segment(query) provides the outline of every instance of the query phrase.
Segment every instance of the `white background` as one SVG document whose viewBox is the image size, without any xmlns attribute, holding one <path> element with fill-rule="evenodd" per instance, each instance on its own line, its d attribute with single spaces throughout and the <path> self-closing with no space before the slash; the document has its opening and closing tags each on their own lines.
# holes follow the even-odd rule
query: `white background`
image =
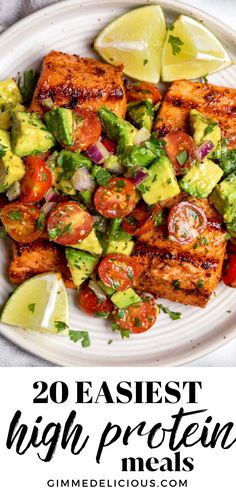
<svg viewBox="0 0 236 495">
<path fill-rule="evenodd" d="M 120 458 L 130 456 L 148 458 L 174 457 L 167 446 L 151 450 L 146 445 L 146 437 L 138 438 L 135 434 L 126 448 L 120 440 L 104 450 L 100 465 L 96 464 L 95 457 L 100 437 L 108 421 L 119 424 L 123 430 L 129 425 L 134 426 L 145 420 L 149 429 L 159 421 L 167 428 L 172 425 L 171 415 L 176 414 L 182 405 L 186 411 L 201 409 L 209 409 L 203 414 L 202 427 L 207 416 L 213 416 L 213 426 L 218 421 L 223 425 L 229 421 L 236 421 L 235 381 L 236 369 L 189 369 L 187 378 L 185 369 L 152 369 L 148 368 L 110 369 L 107 380 L 114 397 L 116 384 L 120 381 L 160 381 L 163 388 L 167 381 L 203 381 L 203 389 L 197 394 L 198 404 L 187 404 L 188 396 L 185 391 L 179 404 L 104 404 L 103 398 L 99 404 L 75 404 L 75 381 L 93 381 L 93 396 L 97 396 L 101 383 L 107 374 L 107 369 L 36 369 L 19 369 L 17 373 L 15 369 L 9 368 L 4 371 L 2 367 L 0 374 L 1 411 L 0 416 L 0 451 L 1 465 L 0 492 L 5 495 L 12 495 L 18 493 L 22 495 L 42 495 L 68 493 L 80 493 L 84 494 L 99 493 L 127 493 L 128 489 L 82 488 L 47 488 L 47 479 L 59 480 L 93 478 L 118 478 L 183 480 L 187 478 L 188 488 L 145 488 L 145 493 L 155 493 L 178 495 L 186 493 L 190 495 L 209 494 L 220 494 L 235 495 L 236 490 L 235 471 L 235 457 L 236 443 L 230 450 L 222 450 L 219 446 L 214 449 L 199 446 L 182 450 L 182 457 L 193 457 L 195 468 L 191 473 L 150 473 L 146 470 L 142 473 L 122 473 Z M 90 435 L 89 441 L 83 452 L 78 456 L 73 456 L 69 450 L 62 450 L 59 444 L 52 462 L 44 463 L 38 459 L 37 452 L 43 455 L 45 447 L 30 450 L 23 456 L 16 455 L 14 449 L 8 450 L 5 445 L 10 422 L 17 408 L 22 411 L 22 422 L 26 422 L 31 431 L 37 417 L 42 414 L 44 426 L 51 421 L 64 423 L 72 408 L 77 412 L 77 422 L 82 424 L 86 434 Z M 55 380 L 65 381 L 69 386 L 69 400 L 64 404 L 32 404 L 36 394 L 32 384 L 39 380 L 48 381 L 49 385 Z M 128 493 L 143 494 L 144 488 L 130 488 Z M 236 437 L 236 425 L 232 437 Z M 184 422 L 185 427 L 193 421 Z"/>
</svg>

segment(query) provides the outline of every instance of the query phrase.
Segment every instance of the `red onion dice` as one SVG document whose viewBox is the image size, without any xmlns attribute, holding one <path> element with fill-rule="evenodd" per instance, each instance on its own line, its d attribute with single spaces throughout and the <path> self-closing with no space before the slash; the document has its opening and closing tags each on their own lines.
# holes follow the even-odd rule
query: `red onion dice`
<svg viewBox="0 0 236 495">
<path fill-rule="evenodd" d="M 88 148 L 86 152 L 87 156 L 95 163 L 100 164 L 104 163 L 105 160 L 110 154 L 108 150 L 106 148 L 102 143 L 101 141 L 97 141 L 96 143 Z"/>
<path fill-rule="evenodd" d="M 208 140 L 203 143 L 203 144 L 198 147 L 196 151 L 196 155 L 197 159 L 201 161 L 205 159 L 208 155 L 214 148 L 214 143 L 210 140 Z"/>
<path fill-rule="evenodd" d="M 46 202 L 55 202 L 59 199 L 60 195 L 56 192 L 55 192 L 53 188 L 51 188 L 45 193 L 44 198 Z"/>
<path fill-rule="evenodd" d="M 94 190 L 95 184 L 87 168 L 86 167 L 82 167 L 78 169 L 77 169 L 73 176 L 72 177 L 71 181 L 73 185 L 76 190 L 82 192 L 90 190 Z"/>
<path fill-rule="evenodd" d="M 106 295 L 100 287 L 94 280 L 90 280 L 88 285 L 90 289 L 94 292 L 96 296 L 99 300 L 104 302 L 105 301 L 107 300 L 107 296 Z"/>
<path fill-rule="evenodd" d="M 141 183 L 146 179 L 147 179 L 149 175 L 148 172 L 141 169 L 139 169 L 136 173 L 136 175 L 128 178 L 135 186 L 137 186 Z"/>
<path fill-rule="evenodd" d="M 42 206 L 41 211 L 46 217 L 56 205 L 58 203 L 54 202 L 47 202 Z"/>
</svg>

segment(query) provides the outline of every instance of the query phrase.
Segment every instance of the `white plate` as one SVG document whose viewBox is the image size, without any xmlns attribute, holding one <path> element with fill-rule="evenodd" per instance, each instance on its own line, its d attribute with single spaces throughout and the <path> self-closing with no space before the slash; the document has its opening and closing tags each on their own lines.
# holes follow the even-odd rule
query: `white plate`
<svg viewBox="0 0 236 495">
<path fill-rule="evenodd" d="M 236 336 L 236 320 L 235 291 L 225 287 L 221 284 L 218 288 L 215 296 L 205 310 L 162 301 L 174 310 L 183 312 L 182 320 L 173 321 L 163 314 L 158 318 L 156 326 L 146 333 L 139 335 L 134 335 L 129 339 L 121 340 L 119 335 L 113 334 L 108 323 L 101 320 L 87 317 L 79 311 L 74 300 L 76 293 L 72 290 L 70 296 L 71 314 L 71 328 L 89 330 L 92 343 L 91 347 L 85 350 L 63 337 L 45 336 L 0 324 L 0 330 L 2 334 L 20 346 L 37 355 L 56 364 L 68 366 L 138 366 L 179 365 L 212 351 Z M 90 46 L 97 33 L 110 21 L 133 7 L 155 2 L 134 0 L 114 2 L 104 0 L 98 5 L 97 0 L 67 0 L 44 9 L 24 19 L 0 36 L 1 68 L 1 79 L 39 65 L 44 55 L 51 49 L 56 49 L 71 53 L 77 53 L 83 56 L 95 56 Z M 167 0 L 158 2 L 163 7 L 168 23 L 181 13 L 192 16 L 201 21 L 214 32 L 231 53 L 232 58 L 236 60 L 236 34 L 220 21 L 199 10 L 176 1 Z M 0 240 L 0 247 L 2 254 L 0 262 L 1 283 L 0 292 L 0 304 L 5 300 L 12 288 L 7 281 L 8 248 L 6 242 Z M 226 86 L 235 86 L 236 68 L 233 66 L 210 77 L 210 82 Z M 113 339 L 113 343 L 108 345 L 108 339 Z"/>
</svg>

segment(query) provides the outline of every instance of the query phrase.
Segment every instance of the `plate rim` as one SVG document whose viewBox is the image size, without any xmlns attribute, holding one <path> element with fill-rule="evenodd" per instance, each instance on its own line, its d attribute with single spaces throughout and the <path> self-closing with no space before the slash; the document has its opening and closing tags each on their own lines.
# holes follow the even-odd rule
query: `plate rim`
<svg viewBox="0 0 236 495">
<path fill-rule="evenodd" d="M 158 1 L 140 0 L 118 0 L 117 4 L 126 6 L 128 2 L 136 8 L 147 5 L 160 4 L 163 9 L 168 9 L 179 12 L 186 15 L 190 15 L 196 19 L 203 18 L 204 23 L 211 26 L 213 30 L 218 31 L 221 35 L 232 43 L 233 39 L 236 43 L 236 31 L 225 23 L 221 22 L 218 18 L 199 8 L 184 2 L 176 0 L 162 0 Z M 93 6 L 96 0 L 62 0 L 62 1 L 52 4 L 38 10 L 15 23 L 0 34 L 0 45 L 5 44 L 12 35 L 14 35 L 28 27 L 32 20 L 38 22 L 48 14 L 50 15 L 53 11 L 65 8 L 79 8 L 88 7 L 90 3 Z M 83 362 L 78 362 L 74 363 L 69 359 L 62 356 L 54 355 L 46 348 L 42 350 L 35 344 L 21 336 L 18 336 L 17 331 L 15 334 L 7 333 L 7 328 L 0 323 L 0 333 L 10 342 L 38 357 L 58 366 L 63 366 L 102 367 L 99 365 Z M 211 344 L 207 344 L 205 351 L 200 349 L 189 349 L 179 358 L 171 358 L 170 363 L 159 365 L 155 360 L 144 366 L 179 366 L 190 363 L 198 358 L 203 357 L 224 346 L 236 337 L 236 322 L 229 332 L 225 341 L 220 341 L 219 336 L 212 336 Z M 123 366 L 123 364 L 118 365 L 110 363 L 101 366 Z M 103 0 L 102 5 L 111 4 L 110 0 Z M 135 367 L 139 363 L 130 366 Z"/>
</svg>

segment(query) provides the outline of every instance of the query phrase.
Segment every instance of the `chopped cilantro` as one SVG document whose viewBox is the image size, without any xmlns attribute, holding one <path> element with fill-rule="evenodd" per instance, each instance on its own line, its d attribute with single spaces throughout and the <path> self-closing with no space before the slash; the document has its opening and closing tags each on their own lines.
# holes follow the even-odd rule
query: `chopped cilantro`
<svg viewBox="0 0 236 495">
<path fill-rule="evenodd" d="M 140 318 L 139 317 L 135 317 L 134 320 L 134 326 L 137 327 L 142 327 L 142 322 Z"/>
<path fill-rule="evenodd" d="M 69 334 L 70 340 L 76 343 L 81 340 L 81 344 L 83 348 L 86 348 L 90 346 L 91 344 L 88 332 L 86 331 L 81 331 L 69 330 Z"/>
<path fill-rule="evenodd" d="M 178 54 L 181 50 L 181 46 L 183 45 L 183 41 L 178 37 L 172 36 L 174 35 L 169 35 L 168 42 L 171 46 L 172 47 L 172 51 L 173 55 L 174 55 Z"/>
<path fill-rule="evenodd" d="M 39 217 L 36 221 L 36 229 L 42 231 L 43 231 L 45 224 L 45 216 L 41 211 Z"/>
<path fill-rule="evenodd" d="M 107 318 L 109 316 L 109 312 L 107 312 L 99 311 L 95 313 L 95 316 L 98 317 L 103 318 Z"/>
<path fill-rule="evenodd" d="M 144 67 L 147 63 L 148 65 L 148 59 L 144 59 L 143 63 Z"/>
<path fill-rule="evenodd" d="M 203 138 L 207 136 L 207 135 L 211 133 L 214 128 L 214 127 L 218 125 L 217 122 L 213 122 L 212 120 L 212 122 L 208 124 L 204 132 L 203 137 Z"/>
<path fill-rule="evenodd" d="M 54 240 L 61 235 L 62 235 L 62 230 L 60 226 L 58 225 L 57 227 L 53 228 L 48 231 L 49 236 L 49 240 L 52 241 Z"/>
<path fill-rule="evenodd" d="M 131 331 L 127 329 L 122 329 L 120 330 L 121 336 L 122 339 L 127 338 L 129 338 L 131 333 Z"/>
<path fill-rule="evenodd" d="M 129 266 L 127 270 L 127 275 L 130 281 L 133 282 L 134 277 L 133 276 L 133 271 Z"/>
<path fill-rule="evenodd" d="M 3 226 L 0 226 L 0 238 L 6 239 L 8 236 L 8 234 L 6 230 Z"/>
<path fill-rule="evenodd" d="M 161 211 L 155 216 L 154 221 L 154 225 L 157 226 L 161 225 L 163 222 L 163 216 Z"/>
<path fill-rule="evenodd" d="M 160 310 L 161 311 L 166 314 L 168 314 L 171 319 L 174 320 L 180 319 L 182 316 L 183 315 L 179 312 L 174 312 L 169 309 L 169 307 L 166 307 L 161 304 L 158 305 L 158 306 Z"/>
<path fill-rule="evenodd" d="M 201 279 L 199 279 L 198 282 L 198 286 L 199 288 L 203 288 L 204 286 L 204 281 Z"/>
<path fill-rule="evenodd" d="M 178 162 L 181 166 L 183 165 L 187 162 L 188 158 L 188 153 L 184 150 L 180 151 L 176 156 L 176 158 Z"/>
<path fill-rule="evenodd" d="M 5 156 L 7 149 L 7 147 L 3 145 L 0 145 L 0 157 L 1 159 L 4 155 Z"/>
<path fill-rule="evenodd" d="M 10 220 L 20 221 L 21 219 L 21 215 L 20 211 L 16 210 L 13 210 L 9 212 L 8 215 L 7 215 Z"/>
<path fill-rule="evenodd" d="M 107 187 L 109 184 L 109 179 L 113 178 L 112 177 L 112 176 L 108 170 L 101 168 L 102 169 L 98 171 L 96 175 L 96 180 L 98 184 L 104 187 Z"/>
<path fill-rule="evenodd" d="M 208 74 L 204 74 L 206 75 L 202 76 L 202 79 L 205 84 L 208 84 Z"/>
<path fill-rule="evenodd" d="M 207 238 L 203 237 L 201 240 L 202 245 L 208 245 L 208 241 Z"/>
<path fill-rule="evenodd" d="M 112 344 L 113 342 L 112 338 L 111 340 L 110 338 L 107 342 L 108 345 Z"/>
<path fill-rule="evenodd" d="M 34 303 L 32 303 L 28 305 L 29 312 L 30 310 L 33 314 L 34 313 L 36 304 Z"/>
<path fill-rule="evenodd" d="M 173 287 L 177 290 L 181 289 L 180 288 L 180 281 L 178 280 L 174 280 L 173 283 Z"/>
<path fill-rule="evenodd" d="M 227 232 L 225 236 L 225 239 L 228 240 L 231 238 L 231 234 Z"/>
<path fill-rule="evenodd" d="M 57 330 L 57 333 L 59 333 L 68 328 L 68 326 L 65 322 L 59 321 L 54 321 L 54 325 Z"/>
<path fill-rule="evenodd" d="M 171 23 L 168 27 L 169 32 L 170 31 L 173 31 L 174 29 L 174 23 Z"/>
<path fill-rule="evenodd" d="M 199 247 L 199 244 L 196 242 L 195 241 L 193 248 L 196 249 Z"/>
<path fill-rule="evenodd" d="M 31 102 L 33 94 L 39 75 L 38 71 L 30 70 L 24 72 L 23 76 L 20 77 L 19 85 L 20 91 L 22 95 L 24 103 L 27 104 Z"/>
</svg>

